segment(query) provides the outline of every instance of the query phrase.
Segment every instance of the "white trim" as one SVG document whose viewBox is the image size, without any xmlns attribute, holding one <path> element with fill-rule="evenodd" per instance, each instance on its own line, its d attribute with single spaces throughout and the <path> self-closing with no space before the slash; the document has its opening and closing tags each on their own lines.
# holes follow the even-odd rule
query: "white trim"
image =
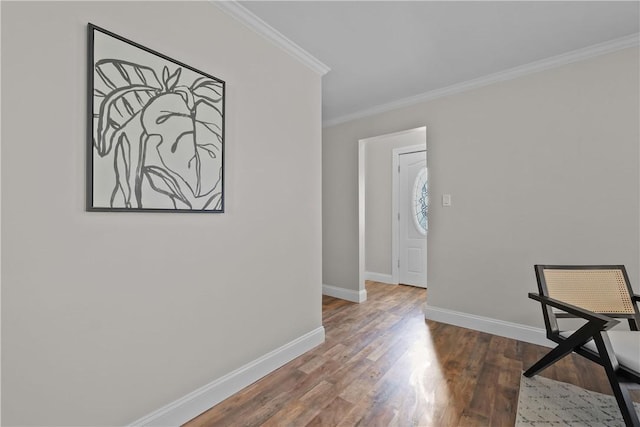
<svg viewBox="0 0 640 427">
<path fill-rule="evenodd" d="M 349 289 L 323 284 L 322 289 L 323 296 L 325 295 L 349 301 L 359 303 L 365 302 L 367 299 L 367 293 L 366 289 L 362 289 L 358 291 L 356 291 Z"/>
<path fill-rule="evenodd" d="M 555 347 L 554 343 L 546 338 L 546 334 L 544 329 L 529 326 L 500 320 L 436 307 L 432 307 L 427 305 L 424 312 L 426 319 L 479 331 L 548 347 Z"/>
<path fill-rule="evenodd" d="M 192 419 L 215 405 L 292 360 L 324 342 L 325 338 L 325 331 L 322 326 L 278 348 L 216 380 L 161 408 L 148 415 L 133 422 L 128 426 L 175 426 L 180 425 Z"/>
<path fill-rule="evenodd" d="M 391 262 L 392 268 L 392 279 L 395 283 L 399 283 L 399 274 L 398 261 L 400 256 L 399 251 L 399 225 L 397 220 L 399 212 L 399 187 L 400 185 L 398 169 L 399 165 L 399 155 L 420 151 L 425 151 L 425 156 L 427 151 L 426 134 L 426 126 L 409 130 L 412 131 L 425 133 L 425 143 L 411 146 L 397 148 L 392 150 L 392 219 L 392 258 Z"/>
<path fill-rule="evenodd" d="M 366 258 L 365 257 L 366 244 L 365 229 L 365 211 L 366 207 L 365 198 L 366 190 L 365 192 L 366 178 L 365 172 L 366 158 L 365 153 L 367 139 L 363 139 L 358 141 L 358 234 L 359 238 L 358 261 L 358 286 L 360 291 L 366 290 L 365 281 Z"/>
<path fill-rule="evenodd" d="M 223 1 L 209 0 L 214 5 L 246 26 L 295 58 L 320 75 L 323 75 L 330 71 L 330 68 L 298 45 L 282 34 L 235 0 L 227 0 Z"/>
<path fill-rule="evenodd" d="M 365 280 L 373 281 L 387 284 L 396 285 L 399 283 L 395 281 L 394 282 L 392 275 L 365 271 L 364 276 Z"/>
<path fill-rule="evenodd" d="M 365 290 L 366 270 L 366 252 L 365 221 L 366 205 L 365 201 L 366 189 L 366 144 L 379 140 L 414 133 L 419 133 L 424 132 L 426 137 L 426 126 L 365 138 L 358 141 L 358 229 L 359 237 L 358 260 L 358 281 L 360 291 Z M 397 248 L 394 254 L 392 245 L 392 256 L 391 263 L 392 267 L 391 284 L 398 284 L 397 260 L 398 258 Z M 419 151 L 426 150 L 426 139 L 424 144 L 401 148 L 416 151 L 417 146 Z M 392 189 L 392 205 L 396 206 L 398 201 L 393 197 L 397 197 L 396 192 Z M 393 220 L 397 215 L 397 211 L 393 213 L 392 220 L 392 227 L 396 225 L 396 221 Z M 394 164 L 393 169 L 394 171 L 397 165 Z M 396 174 L 392 174 L 394 181 Z M 393 155 L 391 159 L 396 159 Z M 392 238 L 397 234 L 392 234 Z"/>
<path fill-rule="evenodd" d="M 492 84 L 513 79 L 527 75 L 566 65 L 575 62 L 610 53 L 627 48 L 638 46 L 640 38 L 640 32 L 631 35 L 579 49 L 495 73 L 485 76 L 427 92 L 345 115 L 332 119 L 323 122 L 323 127 L 328 127 L 370 116 L 402 108 L 471 90 Z"/>
<path fill-rule="evenodd" d="M 375 136 L 364 138 L 361 140 L 368 142 L 373 142 L 386 139 L 390 137 L 394 137 L 401 136 L 413 133 L 420 133 L 424 128 L 426 132 L 426 126 L 420 126 L 422 127 L 413 128 L 405 130 L 394 132 L 389 133 Z"/>
</svg>

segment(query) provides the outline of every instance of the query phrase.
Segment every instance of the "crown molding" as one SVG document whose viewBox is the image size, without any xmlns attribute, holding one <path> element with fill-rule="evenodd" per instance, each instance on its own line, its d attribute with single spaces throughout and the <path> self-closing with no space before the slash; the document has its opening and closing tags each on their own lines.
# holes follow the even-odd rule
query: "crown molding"
<svg viewBox="0 0 640 427">
<path fill-rule="evenodd" d="M 366 117 L 402 108 L 448 96 L 500 82 L 509 80 L 576 62 L 631 47 L 638 46 L 640 39 L 640 32 L 631 35 L 579 49 L 492 74 L 482 77 L 431 91 L 402 99 L 324 121 L 322 127 L 329 127 Z"/>
<path fill-rule="evenodd" d="M 292 56 L 320 75 L 326 74 L 330 68 L 261 19 L 235 0 L 208 0 L 213 4 L 223 11 L 266 39 Z"/>
</svg>

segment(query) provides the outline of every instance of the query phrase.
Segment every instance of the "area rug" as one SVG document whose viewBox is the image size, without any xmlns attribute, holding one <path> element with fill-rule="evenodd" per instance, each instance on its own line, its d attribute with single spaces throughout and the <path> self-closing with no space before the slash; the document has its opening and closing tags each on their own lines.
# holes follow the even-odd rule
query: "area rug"
<svg viewBox="0 0 640 427">
<path fill-rule="evenodd" d="M 612 427 L 617 426 L 624 427 L 624 423 L 614 397 L 612 396 L 586 390 L 576 386 L 538 376 L 527 378 L 522 375 L 521 379 L 515 427 L 546 427 L 551 426 Z M 635 403 L 636 410 L 640 415 L 640 404 Z"/>
</svg>

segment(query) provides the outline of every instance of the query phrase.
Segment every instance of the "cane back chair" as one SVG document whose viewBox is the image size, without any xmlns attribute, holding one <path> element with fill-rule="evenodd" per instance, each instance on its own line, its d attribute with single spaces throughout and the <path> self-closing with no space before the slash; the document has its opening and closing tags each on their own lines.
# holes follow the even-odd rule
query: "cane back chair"
<svg viewBox="0 0 640 427">
<path fill-rule="evenodd" d="M 637 304 L 640 299 L 640 295 L 634 295 L 624 265 L 579 266 L 535 265 L 535 270 L 539 294 L 529 293 L 529 297 L 541 303 L 546 330 L 547 338 L 559 344 L 524 373 L 525 377 L 531 377 L 570 353 L 574 352 L 603 366 L 626 425 L 636 427 L 640 427 L 640 422 L 627 388 L 631 383 L 640 384 L 640 314 Z M 558 318 L 578 318 L 587 321 L 575 331 L 563 331 L 558 327 Z M 616 318 L 628 319 L 629 330 L 610 330 L 619 322 Z"/>
</svg>

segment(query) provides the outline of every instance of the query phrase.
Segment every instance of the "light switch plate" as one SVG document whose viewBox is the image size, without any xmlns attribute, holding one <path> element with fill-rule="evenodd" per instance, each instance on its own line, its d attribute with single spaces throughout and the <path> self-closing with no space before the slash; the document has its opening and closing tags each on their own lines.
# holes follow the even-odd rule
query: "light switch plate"
<svg viewBox="0 0 640 427">
<path fill-rule="evenodd" d="M 442 199 L 442 206 L 447 207 L 451 206 L 451 195 L 449 194 L 443 194 Z"/>
</svg>

